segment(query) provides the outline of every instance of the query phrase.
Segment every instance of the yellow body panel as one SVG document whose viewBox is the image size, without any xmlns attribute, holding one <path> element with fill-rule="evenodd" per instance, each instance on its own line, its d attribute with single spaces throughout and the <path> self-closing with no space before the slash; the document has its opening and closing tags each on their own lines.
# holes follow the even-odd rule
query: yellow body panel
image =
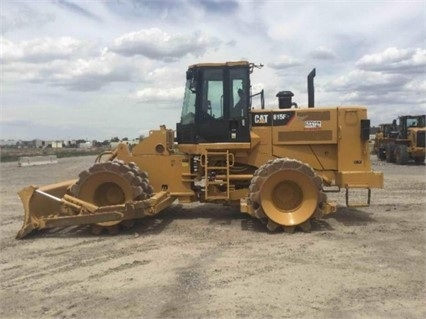
<svg viewBox="0 0 426 319">
<path fill-rule="evenodd" d="M 383 173 L 372 172 L 369 151 L 368 140 L 362 141 L 360 137 L 360 119 L 367 119 L 367 110 L 362 107 L 340 107 L 336 108 L 298 109 L 290 111 L 296 113 L 289 122 L 282 126 L 261 126 L 252 128 L 252 133 L 260 137 L 261 143 L 251 151 L 246 162 L 257 167 L 265 163 L 265 158 L 271 159 L 285 157 L 294 158 L 308 164 L 321 176 L 332 185 L 343 187 L 350 185 L 368 185 L 365 187 L 383 187 Z M 254 113 L 268 113 L 272 115 L 283 110 L 253 110 Z"/>
<path fill-rule="evenodd" d="M 238 163 L 259 167 L 271 159 L 284 157 L 293 158 L 308 164 L 323 178 L 327 185 L 342 187 L 362 185 L 366 187 L 383 187 L 383 174 L 371 171 L 368 140 L 364 141 L 360 140 L 360 119 L 366 119 L 367 112 L 365 108 L 359 107 L 339 107 L 337 108 L 305 109 L 296 109 L 288 112 L 294 112 L 294 116 L 286 125 L 278 126 L 252 126 L 251 143 L 204 143 L 173 146 L 173 131 L 167 129 L 163 126 L 158 130 L 151 131 L 150 135 L 133 148 L 131 153 L 124 143 L 118 147 L 117 158 L 126 162 L 134 162 L 143 170 L 147 171 L 155 191 L 166 190 L 186 201 L 196 200 L 192 188 L 194 177 L 190 169 L 192 155 L 201 155 L 207 152 L 230 151 Z M 283 110 L 253 110 L 252 113 L 269 113 L 271 117 L 277 112 Z"/>
</svg>

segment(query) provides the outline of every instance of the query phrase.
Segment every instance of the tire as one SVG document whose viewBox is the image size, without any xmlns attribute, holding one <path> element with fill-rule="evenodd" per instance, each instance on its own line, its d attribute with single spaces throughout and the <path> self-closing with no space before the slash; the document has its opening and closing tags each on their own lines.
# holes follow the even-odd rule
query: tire
<svg viewBox="0 0 426 319">
<path fill-rule="evenodd" d="M 254 211 L 254 216 L 262 220 L 267 224 L 269 229 L 279 226 L 289 229 L 294 229 L 295 226 L 302 226 L 303 229 L 309 229 L 309 219 L 316 217 L 322 217 L 321 205 L 327 201 L 326 196 L 322 190 L 322 180 L 314 171 L 310 166 L 295 159 L 283 158 L 270 161 L 261 167 L 255 172 L 250 185 L 250 198 Z"/>
<path fill-rule="evenodd" d="M 390 163 L 395 162 L 394 153 L 394 146 L 392 144 L 388 144 L 386 147 L 386 162 Z"/>
<path fill-rule="evenodd" d="M 386 160 L 386 150 L 382 148 L 379 148 L 377 154 L 377 155 L 379 159 L 379 160 L 383 161 Z"/>
<path fill-rule="evenodd" d="M 425 160 L 425 159 L 424 155 L 423 157 L 416 157 L 414 158 L 416 165 L 420 165 L 424 164 Z"/>
<path fill-rule="evenodd" d="M 395 151 L 395 162 L 399 165 L 405 165 L 408 163 L 409 157 L 408 151 L 406 145 L 397 145 Z"/>
<path fill-rule="evenodd" d="M 98 206 L 104 206 L 124 204 L 129 201 L 141 200 L 149 198 L 153 192 L 152 186 L 149 183 L 148 176 L 145 172 L 141 172 L 134 163 L 126 164 L 122 161 L 109 161 L 111 162 L 97 163 L 87 170 L 80 172 L 78 181 L 71 187 L 70 191 L 73 196 Z M 96 224 L 99 226 L 106 227 L 119 224 L 122 221 L 113 221 Z"/>
</svg>

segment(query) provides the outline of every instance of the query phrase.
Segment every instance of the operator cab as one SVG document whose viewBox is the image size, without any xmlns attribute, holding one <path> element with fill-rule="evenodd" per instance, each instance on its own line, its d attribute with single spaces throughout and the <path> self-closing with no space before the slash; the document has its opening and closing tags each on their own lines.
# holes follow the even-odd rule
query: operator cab
<svg viewBox="0 0 426 319">
<path fill-rule="evenodd" d="M 400 134 L 399 138 L 401 138 L 406 139 L 408 135 L 408 130 L 411 128 L 423 128 L 425 127 L 426 117 L 425 115 L 405 115 L 407 116 L 403 116 L 399 117 Z"/>
<path fill-rule="evenodd" d="M 214 143 L 227 142 L 250 142 L 250 127 L 248 118 L 250 106 L 250 64 L 245 61 L 237 62 L 198 64 L 189 67 L 186 76 L 186 83 L 184 99 L 180 123 L 177 123 L 177 143 L 182 144 Z"/>
</svg>

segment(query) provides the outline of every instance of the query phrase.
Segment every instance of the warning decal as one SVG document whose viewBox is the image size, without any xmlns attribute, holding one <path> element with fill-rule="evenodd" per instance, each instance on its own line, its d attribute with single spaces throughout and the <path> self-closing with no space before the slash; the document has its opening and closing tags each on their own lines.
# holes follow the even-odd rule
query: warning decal
<svg viewBox="0 0 426 319">
<path fill-rule="evenodd" d="M 305 121 L 304 124 L 305 129 L 321 129 L 322 125 L 322 122 L 320 121 Z"/>
</svg>

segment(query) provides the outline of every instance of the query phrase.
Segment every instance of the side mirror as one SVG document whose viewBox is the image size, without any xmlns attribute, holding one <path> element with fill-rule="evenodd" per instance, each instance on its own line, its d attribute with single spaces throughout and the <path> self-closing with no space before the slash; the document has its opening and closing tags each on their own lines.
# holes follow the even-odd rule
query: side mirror
<svg viewBox="0 0 426 319">
<path fill-rule="evenodd" d="M 361 129 L 360 136 L 362 141 L 365 141 L 369 140 L 370 132 L 370 120 L 368 119 L 361 119 Z"/>
</svg>

